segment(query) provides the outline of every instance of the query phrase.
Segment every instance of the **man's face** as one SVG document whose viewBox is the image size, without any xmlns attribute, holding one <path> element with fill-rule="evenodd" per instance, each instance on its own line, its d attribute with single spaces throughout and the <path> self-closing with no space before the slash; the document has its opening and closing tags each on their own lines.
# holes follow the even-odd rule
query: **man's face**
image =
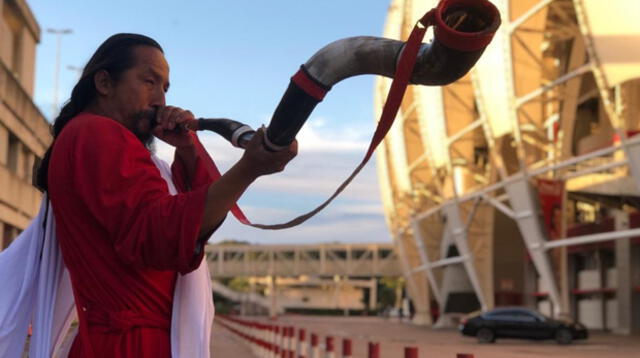
<svg viewBox="0 0 640 358">
<path fill-rule="evenodd" d="M 152 131 L 156 124 L 155 119 L 157 108 L 165 105 L 165 94 L 169 87 L 169 67 L 162 52 L 154 47 L 146 46 L 139 46 L 133 50 L 135 61 L 135 65 L 127 71 L 123 72 L 115 84 L 110 100 L 122 124 L 134 133 L 145 145 L 149 146 L 153 140 Z"/>
</svg>

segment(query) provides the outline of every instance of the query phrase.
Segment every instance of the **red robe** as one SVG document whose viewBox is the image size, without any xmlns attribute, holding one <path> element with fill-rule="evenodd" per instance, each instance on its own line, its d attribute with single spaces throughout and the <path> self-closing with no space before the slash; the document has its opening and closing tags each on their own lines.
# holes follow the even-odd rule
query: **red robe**
<svg viewBox="0 0 640 358">
<path fill-rule="evenodd" d="M 180 193 L 174 196 L 169 194 L 167 185 L 143 144 L 128 130 L 115 120 L 83 112 L 71 121 L 56 140 L 51 158 L 48 181 L 50 197 L 56 220 L 56 231 L 65 264 L 70 274 L 80 321 L 80 328 L 69 357 L 170 357 L 170 329 L 173 295 L 177 273 L 187 273 L 197 268 L 203 257 L 203 244 L 198 238 L 208 185 L 214 180 L 207 165 L 210 159 L 197 139 L 198 154 L 194 179 L 186 186 L 184 170 L 180 161 L 176 158 L 171 168 L 174 181 Z"/>
</svg>

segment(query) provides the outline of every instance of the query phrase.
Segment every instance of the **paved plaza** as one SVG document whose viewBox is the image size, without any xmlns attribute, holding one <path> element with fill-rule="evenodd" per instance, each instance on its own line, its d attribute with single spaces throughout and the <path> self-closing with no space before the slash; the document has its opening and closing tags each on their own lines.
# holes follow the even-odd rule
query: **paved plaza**
<svg viewBox="0 0 640 358">
<path fill-rule="evenodd" d="M 236 336 L 216 322 L 215 321 L 212 329 L 211 350 L 211 356 L 217 358 L 250 358 L 254 357 L 247 345 L 246 345 Z"/>
<path fill-rule="evenodd" d="M 535 357 L 590 358 L 621 358 L 640 357 L 640 336 L 621 336 L 598 332 L 590 332 L 591 337 L 585 341 L 577 341 L 567 346 L 561 346 L 553 341 L 537 341 L 502 339 L 493 344 L 479 344 L 475 338 L 462 336 L 455 330 L 436 330 L 426 327 L 419 327 L 396 321 L 374 317 L 327 317 L 286 315 L 277 319 L 276 323 L 307 329 L 307 338 L 312 333 L 319 334 L 323 342 L 325 335 L 335 336 L 336 348 L 340 347 L 342 338 L 347 337 L 353 339 L 353 357 L 366 357 L 367 342 L 372 341 L 380 342 L 382 358 L 402 358 L 404 346 L 418 346 L 420 358 L 455 358 L 457 353 L 471 353 L 476 358 L 531 358 Z M 212 355 L 217 358 L 234 357 L 232 358 L 253 357 L 247 348 L 225 329 L 215 323 Z M 244 317 L 247 319 L 268 321 L 264 318 Z"/>
</svg>

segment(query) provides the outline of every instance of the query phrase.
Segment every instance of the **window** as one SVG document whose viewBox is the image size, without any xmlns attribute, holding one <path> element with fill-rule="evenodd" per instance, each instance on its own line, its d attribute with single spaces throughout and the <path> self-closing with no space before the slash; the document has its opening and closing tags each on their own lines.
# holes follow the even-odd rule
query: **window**
<svg viewBox="0 0 640 358">
<path fill-rule="evenodd" d="M 474 164 L 476 168 L 484 170 L 489 162 L 489 153 L 488 146 L 484 145 L 486 146 L 475 146 L 474 149 Z"/>
<path fill-rule="evenodd" d="M 20 143 L 17 137 L 13 133 L 9 132 L 8 144 L 9 142 L 8 151 L 7 166 L 9 170 L 13 173 L 17 173 Z"/>
<path fill-rule="evenodd" d="M 14 227 L 10 225 L 5 223 L 4 228 L 2 234 L 2 250 L 6 249 L 17 235 L 17 231 Z"/>
<path fill-rule="evenodd" d="M 499 312 L 494 312 L 489 314 L 488 317 L 489 317 L 493 319 L 500 319 L 511 316 L 511 312 L 507 311 L 503 311 Z"/>
<path fill-rule="evenodd" d="M 528 313 L 524 312 L 518 312 L 514 314 L 514 316 L 518 321 L 527 322 L 536 322 L 537 320 L 538 319 L 534 316 Z"/>
<path fill-rule="evenodd" d="M 508 311 L 491 312 L 486 318 L 490 320 L 507 321 L 532 322 L 534 322 L 538 319 L 534 316 L 527 312 L 515 310 L 506 310 Z"/>
<path fill-rule="evenodd" d="M 29 150 L 26 146 L 22 146 L 22 167 L 23 165 L 22 171 L 22 175 L 25 181 L 29 183 L 33 182 L 32 181 L 32 173 L 31 154 Z"/>
<path fill-rule="evenodd" d="M 31 184 L 34 186 L 36 186 L 37 174 L 38 168 L 39 168 L 42 161 L 42 159 L 34 155 L 34 159 L 32 167 L 30 168 L 31 172 Z"/>
</svg>

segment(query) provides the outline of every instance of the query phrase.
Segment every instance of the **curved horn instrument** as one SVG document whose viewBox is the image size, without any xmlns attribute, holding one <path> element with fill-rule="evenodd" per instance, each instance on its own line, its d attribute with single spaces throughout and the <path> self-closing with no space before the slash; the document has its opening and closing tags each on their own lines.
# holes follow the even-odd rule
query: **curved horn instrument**
<svg viewBox="0 0 640 358">
<path fill-rule="evenodd" d="M 292 78 L 287 89 L 275 111 L 268 127 L 265 138 L 266 146 L 275 151 L 283 149 L 291 143 L 315 107 L 324 97 L 333 85 L 347 78 L 364 74 L 375 74 L 393 78 L 398 60 L 405 46 L 405 42 L 383 38 L 362 36 L 342 39 L 329 44 L 313 55 Z M 488 0 L 443 0 L 431 12 L 430 22 L 434 25 L 434 41 L 429 44 L 423 43 L 420 48 L 410 83 L 423 85 L 442 86 L 453 82 L 464 76 L 475 64 L 492 38 L 500 23 L 499 11 Z M 254 133 L 249 127 L 241 123 L 226 119 L 200 119 L 197 124 L 187 126 L 191 129 L 209 129 L 221 134 L 235 146 L 244 147 Z"/>
</svg>

